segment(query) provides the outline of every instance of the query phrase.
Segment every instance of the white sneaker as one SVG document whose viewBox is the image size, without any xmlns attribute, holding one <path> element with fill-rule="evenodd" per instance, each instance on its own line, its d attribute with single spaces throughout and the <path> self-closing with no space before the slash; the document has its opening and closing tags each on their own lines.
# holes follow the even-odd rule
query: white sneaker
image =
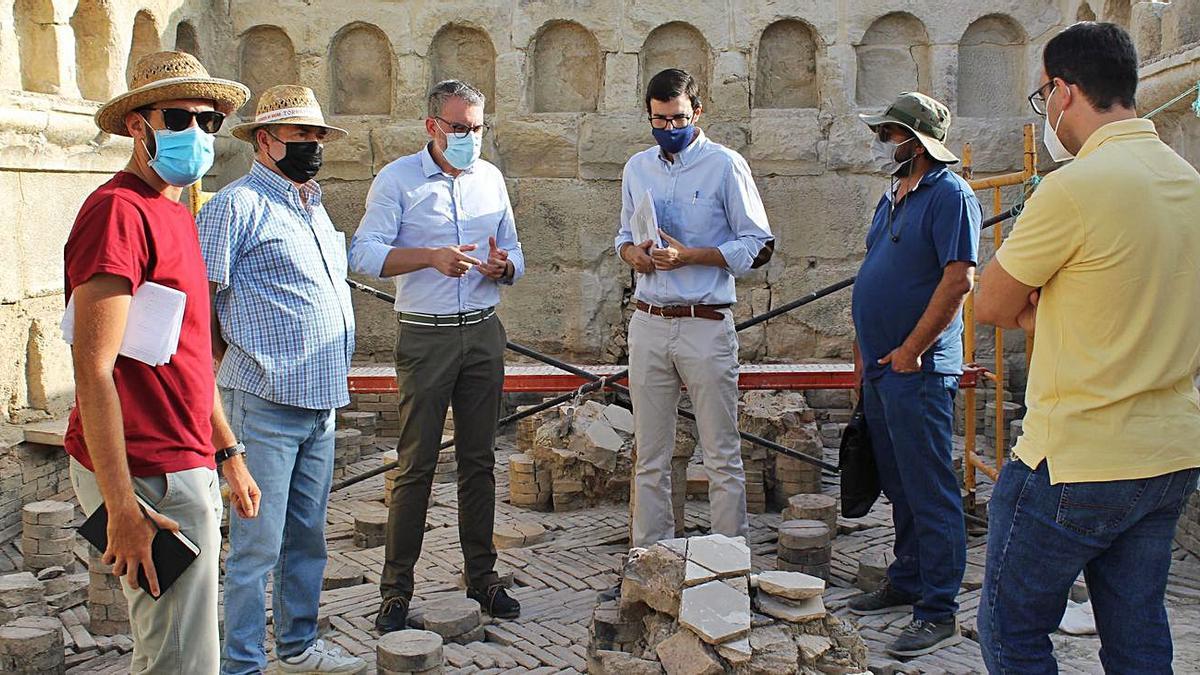
<svg viewBox="0 0 1200 675">
<path fill-rule="evenodd" d="M 1059 630 L 1070 635 L 1096 635 L 1097 631 L 1095 620 L 1090 602 L 1078 603 L 1068 600 L 1067 605 L 1059 626 Z"/>
<path fill-rule="evenodd" d="M 300 654 L 292 657 L 280 659 L 278 664 L 280 672 L 318 675 L 326 673 L 355 674 L 363 672 L 366 667 L 366 662 L 360 658 L 345 654 L 340 648 L 327 645 L 322 639 L 316 639 L 310 647 Z"/>
</svg>

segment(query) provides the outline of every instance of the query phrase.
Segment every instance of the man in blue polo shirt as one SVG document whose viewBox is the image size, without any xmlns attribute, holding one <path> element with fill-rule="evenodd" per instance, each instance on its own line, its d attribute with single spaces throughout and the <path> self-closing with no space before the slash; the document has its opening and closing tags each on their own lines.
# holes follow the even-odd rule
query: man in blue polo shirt
<svg viewBox="0 0 1200 675">
<path fill-rule="evenodd" d="M 901 94 L 882 115 L 861 115 L 874 134 L 873 153 L 878 170 L 892 178 L 890 188 L 880 200 L 866 239 L 867 251 L 854 287 L 852 313 L 857 335 L 856 365 L 863 378 L 863 404 L 884 492 L 893 505 L 896 559 L 880 589 L 851 599 L 850 610 L 859 615 L 887 612 L 912 605 L 914 619 L 887 651 L 901 657 L 918 656 L 960 642 L 955 599 L 965 568 L 965 533 L 958 481 L 951 460 L 953 403 L 962 369 L 962 303 L 972 287 L 977 257 L 981 210 L 970 185 L 946 167 L 959 161 L 944 145 L 950 123 L 949 111 L 938 101 L 918 93 Z"/>
</svg>

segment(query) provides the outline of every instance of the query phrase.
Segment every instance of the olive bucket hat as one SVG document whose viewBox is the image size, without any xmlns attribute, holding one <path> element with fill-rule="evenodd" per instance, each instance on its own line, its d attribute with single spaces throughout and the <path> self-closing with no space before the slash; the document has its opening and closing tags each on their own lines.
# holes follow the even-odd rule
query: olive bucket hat
<svg viewBox="0 0 1200 675">
<path fill-rule="evenodd" d="M 858 116 L 874 131 L 881 125 L 887 123 L 897 124 L 911 131 L 918 139 L 932 158 L 945 163 L 957 163 L 959 159 L 945 145 L 951 122 L 951 116 L 946 106 L 931 97 L 915 92 L 907 92 L 899 95 L 882 114 L 876 115 L 861 114 Z"/>
</svg>

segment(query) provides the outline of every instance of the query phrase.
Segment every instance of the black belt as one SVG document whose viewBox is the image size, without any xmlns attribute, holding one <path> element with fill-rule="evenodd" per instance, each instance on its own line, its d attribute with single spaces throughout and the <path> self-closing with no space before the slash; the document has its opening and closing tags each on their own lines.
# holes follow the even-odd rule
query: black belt
<svg viewBox="0 0 1200 675">
<path fill-rule="evenodd" d="M 490 318 L 495 315 L 495 306 L 488 308 L 461 313 L 444 315 L 409 312 L 398 312 L 398 322 L 407 324 L 438 327 L 457 327 L 478 324 Z"/>
</svg>

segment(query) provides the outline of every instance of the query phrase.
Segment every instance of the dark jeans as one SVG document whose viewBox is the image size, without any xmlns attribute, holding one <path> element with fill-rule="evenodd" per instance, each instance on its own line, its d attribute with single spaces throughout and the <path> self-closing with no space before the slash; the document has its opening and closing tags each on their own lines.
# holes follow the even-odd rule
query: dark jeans
<svg viewBox="0 0 1200 675">
<path fill-rule="evenodd" d="M 1080 571 L 1084 572 L 1101 642 L 1100 658 L 1106 673 L 1171 673 L 1172 643 L 1164 603 L 1174 529 L 1186 499 L 1197 489 L 1197 468 L 1145 479 L 1051 485 L 1045 460 L 1034 471 L 1017 459 L 1005 465 L 990 501 L 987 566 L 978 616 L 978 624 L 984 661 L 991 673 L 1058 673 L 1049 635 L 1055 631 L 1063 615 L 1070 588 Z"/>
<path fill-rule="evenodd" d="M 453 407 L 459 503 L 459 533 L 469 584 L 479 589 L 499 581 L 494 569 L 497 556 L 493 541 L 495 502 L 494 451 L 495 427 L 500 411 L 504 371 L 505 331 L 498 317 L 462 327 L 432 327 L 400 323 L 395 354 L 399 399 L 398 474 L 391 497 L 381 587 L 381 597 L 411 599 L 414 587 L 414 567 L 421 554 L 428 504 L 448 406 Z"/>
<path fill-rule="evenodd" d="M 940 622 L 952 619 L 959 608 L 956 598 L 965 569 L 966 537 L 959 483 L 952 462 L 953 402 L 958 386 L 958 377 L 929 373 L 900 374 L 889 371 L 878 377 L 864 381 L 863 405 L 884 493 L 892 503 L 895 532 L 895 560 L 887 572 L 893 588 L 914 598 L 914 618 Z"/>
</svg>

